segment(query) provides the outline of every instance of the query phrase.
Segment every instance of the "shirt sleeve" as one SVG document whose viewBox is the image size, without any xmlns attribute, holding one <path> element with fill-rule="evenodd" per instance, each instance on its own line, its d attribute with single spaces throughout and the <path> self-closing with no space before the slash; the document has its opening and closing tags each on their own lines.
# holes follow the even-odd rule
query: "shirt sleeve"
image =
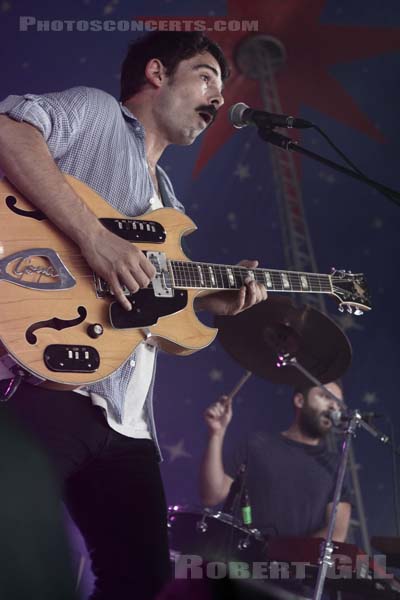
<svg viewBox="0 0 400 600">
<path fill-rule="evenodd" d="M 28 93 L 22 96 L 12 95 L 0 102 L 0 114 L 5 114 L 16 121 L 29 123 L 39 130 L 45 140 L 54 159 L 59 159 L 66 153 L 74 138 L 78 134 L 85 115 L 87 96 L 87 87 L 76 87 L 65 91 L 40 95 Z"/>
</svg>

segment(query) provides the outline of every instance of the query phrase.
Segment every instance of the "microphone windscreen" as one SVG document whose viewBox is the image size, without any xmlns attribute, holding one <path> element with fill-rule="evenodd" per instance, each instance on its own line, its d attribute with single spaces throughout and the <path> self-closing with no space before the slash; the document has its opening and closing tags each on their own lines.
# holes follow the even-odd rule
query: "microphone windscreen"
<svg viewBox="0 0 400 600">
<path fill-rule="evenodd" d="M 234 105 L 229 109 L 228 116 L 230 121 L 234 127 L 240 129 L 248 125 L 243 120 L 243 112 L 249 108 L 245 103 L 239 102 Z"/>
</svg>

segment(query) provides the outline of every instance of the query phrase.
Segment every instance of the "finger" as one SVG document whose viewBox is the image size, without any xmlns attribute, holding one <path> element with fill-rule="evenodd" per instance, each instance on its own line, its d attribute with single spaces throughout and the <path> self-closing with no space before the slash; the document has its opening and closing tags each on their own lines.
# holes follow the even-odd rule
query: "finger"
<svg viewBox="0 0 400 600">
<path fill-rule="evenodd" d="M 116 299 L 121 305 L 125 309 L 129 311 L 132 310 L 132 305 L 125 295 L 122 288 L 117 276 L 114 274 L 112 274 L 109 281 L 110 285 L 110 289 L 111 289 Z"/>
<path fill-rule="evenodd" d="M 256 283 L 255 292 L 256 290 L 256 303 L 262 302 L 265 298 L 265 287 L 258 283 Z"/>
<path fill-rule="evenodd" d="M 246 295 L 244 305 L 243 309 L 244 308 L 248 308 L 252 306 L 256 303 L 257 297 L 257 289 L 255 281 L 254 280 L 249 282 L 246 286 Z"/>
<path fill-rule="evenodd" d="M 143 252 L 140 252 L 141 255 L 139 263 L 146 277 L 150 280 L 154 278 L 156 274 L 156 270 L 154 266 L 150 261 L 144 254 Z"/>
<path fill-rule="evenodd" d="M 215 409 L 209 407 L 205 412 L 205 417 L 210 418 L 215 418 Z"/>
<path fill-rule="evenodd" d="M 244 259 L 239 262 L 238 265 L 243 266 L 247 268 L 252 269 L 256 268 L 258 265 L 259 264 L 257 260 L 252 260 Z"/>
<path fill-rule="evenodd" d="M 262 296 L 262 299 L 263 301 L 267 299 L 268 297 L 268 292 L 265 286 L 264 286 L 260 284 Z"/>
<path fill-rule="evenodd" d="M 131 275 L 137 283 L 138 288 L 146 288 L 149 284 L 151 280 L 143 270 L 140 266 L 135 267 L 137 268 L 131 269 L 130 273 Z"/>
<path fill-rule="evenodd" d="M 245 285 L 240 288 L 237 300 L 235 309 L 233 310 L 233 314 L 236 314 L 242 311 L 245 305 L 246 297 L 246 287 Z"/>
<path fill-rule="evenodd" d="M 228 415 L 232 410 L 232 402 L 233 398 L 230 396 L 228 396 L 224 404 L 225 408 L 225 411 Z"/>
<path fill-rule="evenodd" d="M 118 274 L 118 279 L 120 283 L 121 287 L 124 286 L 132 293 L 136 293 L 140 288 L 139 282 L 137 280 L 136 276 L 129 271 L 124 269 L 123 271 L 122 268 Z"/>
<path fill-rule="evenodd" d="M 220 398 L 220 402 L 225 406 L 228 405 L 231 399 L 232 398 L 228 395 L 224 395 Z"/>
</svg>

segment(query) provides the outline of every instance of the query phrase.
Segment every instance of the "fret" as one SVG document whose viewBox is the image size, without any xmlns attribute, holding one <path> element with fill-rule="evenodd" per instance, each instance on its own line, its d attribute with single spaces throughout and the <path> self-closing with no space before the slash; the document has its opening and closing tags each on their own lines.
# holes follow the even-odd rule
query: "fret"
<svg viewBox="0 0 400 600">
<path fill-rule="evenodd" d="M 199 265 L 196 265 L 198 274 L 199 274 L 199 279 L 201 287 L 206 287 L 205 282 L 201 265 L 197 264 Z"/>
<path fill-rule="evenodd" d="M 226 271 L 228 280 L 228 287 L 233 288 L 234 288 L 236 284 L 235 277 L 233 271 L 233 269 L 229 267 L 226 267 Z"/>
<path fill-rule="evenodd" d="M 288 290 L 292 289 L 291 288 L 291 286 L 288 275 L 289 274 L 283 273 L 280 274 L 281 277 L 283 289 Z"/>
<path fill-rule="evenodd" d="M 309 284 L 308 279 L 303 273 L 300 277 L 301 289 L 305 291 L 309 291 Z"/>
<path fill-rule="evenodd" d="M 208 270 L 210 281 L 213 288 L 217 287 L 216 279 L 214 271 L 212 266 L 210 265 L 208 265 Z"/>
<path fill-rule="evenodd" d="M 226 271 L 225 267 L 221 265 L 214 265 L 215 271 L 216 273 L 217 285 L 216 287 L 220 289 L 226 289 L 226 287 L 229 287 L 225 284 L 224 273 Z"/>
<path fill-rule="evenodd" d="M 211 289 L 238 289 L 244 284 L 245 280 L 252 279 L 263 285 L 267 290 L 277 292 L 332 293 L 331 281 L 329 275 L 323 275 L 311 273 L 302 273 L 290 271 L 282 271 L 270 269 L 250 269 L 241 266 L 225 265 L 185 261 L 170 261 L 171 274 L 176 288 Z"/>
<path fill-rule="evenodd" d="M 265 283 L 264 284 L 267 289 L 271 289 L 273 286 L 271 273 L 267 271 L 264 271 L 263 273 L 263 277 L 264 281 L 261 283 Z"/>
</svg>

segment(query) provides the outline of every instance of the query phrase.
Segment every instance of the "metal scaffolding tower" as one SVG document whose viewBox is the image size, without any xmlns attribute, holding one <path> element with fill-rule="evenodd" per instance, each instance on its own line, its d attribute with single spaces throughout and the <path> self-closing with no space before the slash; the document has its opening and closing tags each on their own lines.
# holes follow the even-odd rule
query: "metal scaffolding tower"
<svg viewBox="0 0 400 600">
<path fill-rule="evenodd" d="M 270 155 L 279 211 L 286 267 L 290 270 L 319 273 L 305 215 L 298 172 L 293 154 L 274 146 L 270 146 Z M 279 40 L 265 34 L 258 34 L 244 38 L 235 49 L 235 60 L 238 70 L 249 78 L 258 80 L 265 111 L 281 114 L 282 110 L 275 74 L 284 65 L 286 58 L 285 48 Z M 352 518 L 349 537 L 354 540 L 356 531 L 359 530 L 363 549 L 370 555 L 370 545 L 366 519 L 353 449 L 351 449 L 349 460 L 349 469 L 356 512 L 356 517 Z M 309 305 L 327 315 L 324 296 L 315 294 L 298 294 L 293 296 L 294 303 L 302 302 Z M 336 440 L 330 435 L 330 447 L 336 447 Z"/>
</svg>

